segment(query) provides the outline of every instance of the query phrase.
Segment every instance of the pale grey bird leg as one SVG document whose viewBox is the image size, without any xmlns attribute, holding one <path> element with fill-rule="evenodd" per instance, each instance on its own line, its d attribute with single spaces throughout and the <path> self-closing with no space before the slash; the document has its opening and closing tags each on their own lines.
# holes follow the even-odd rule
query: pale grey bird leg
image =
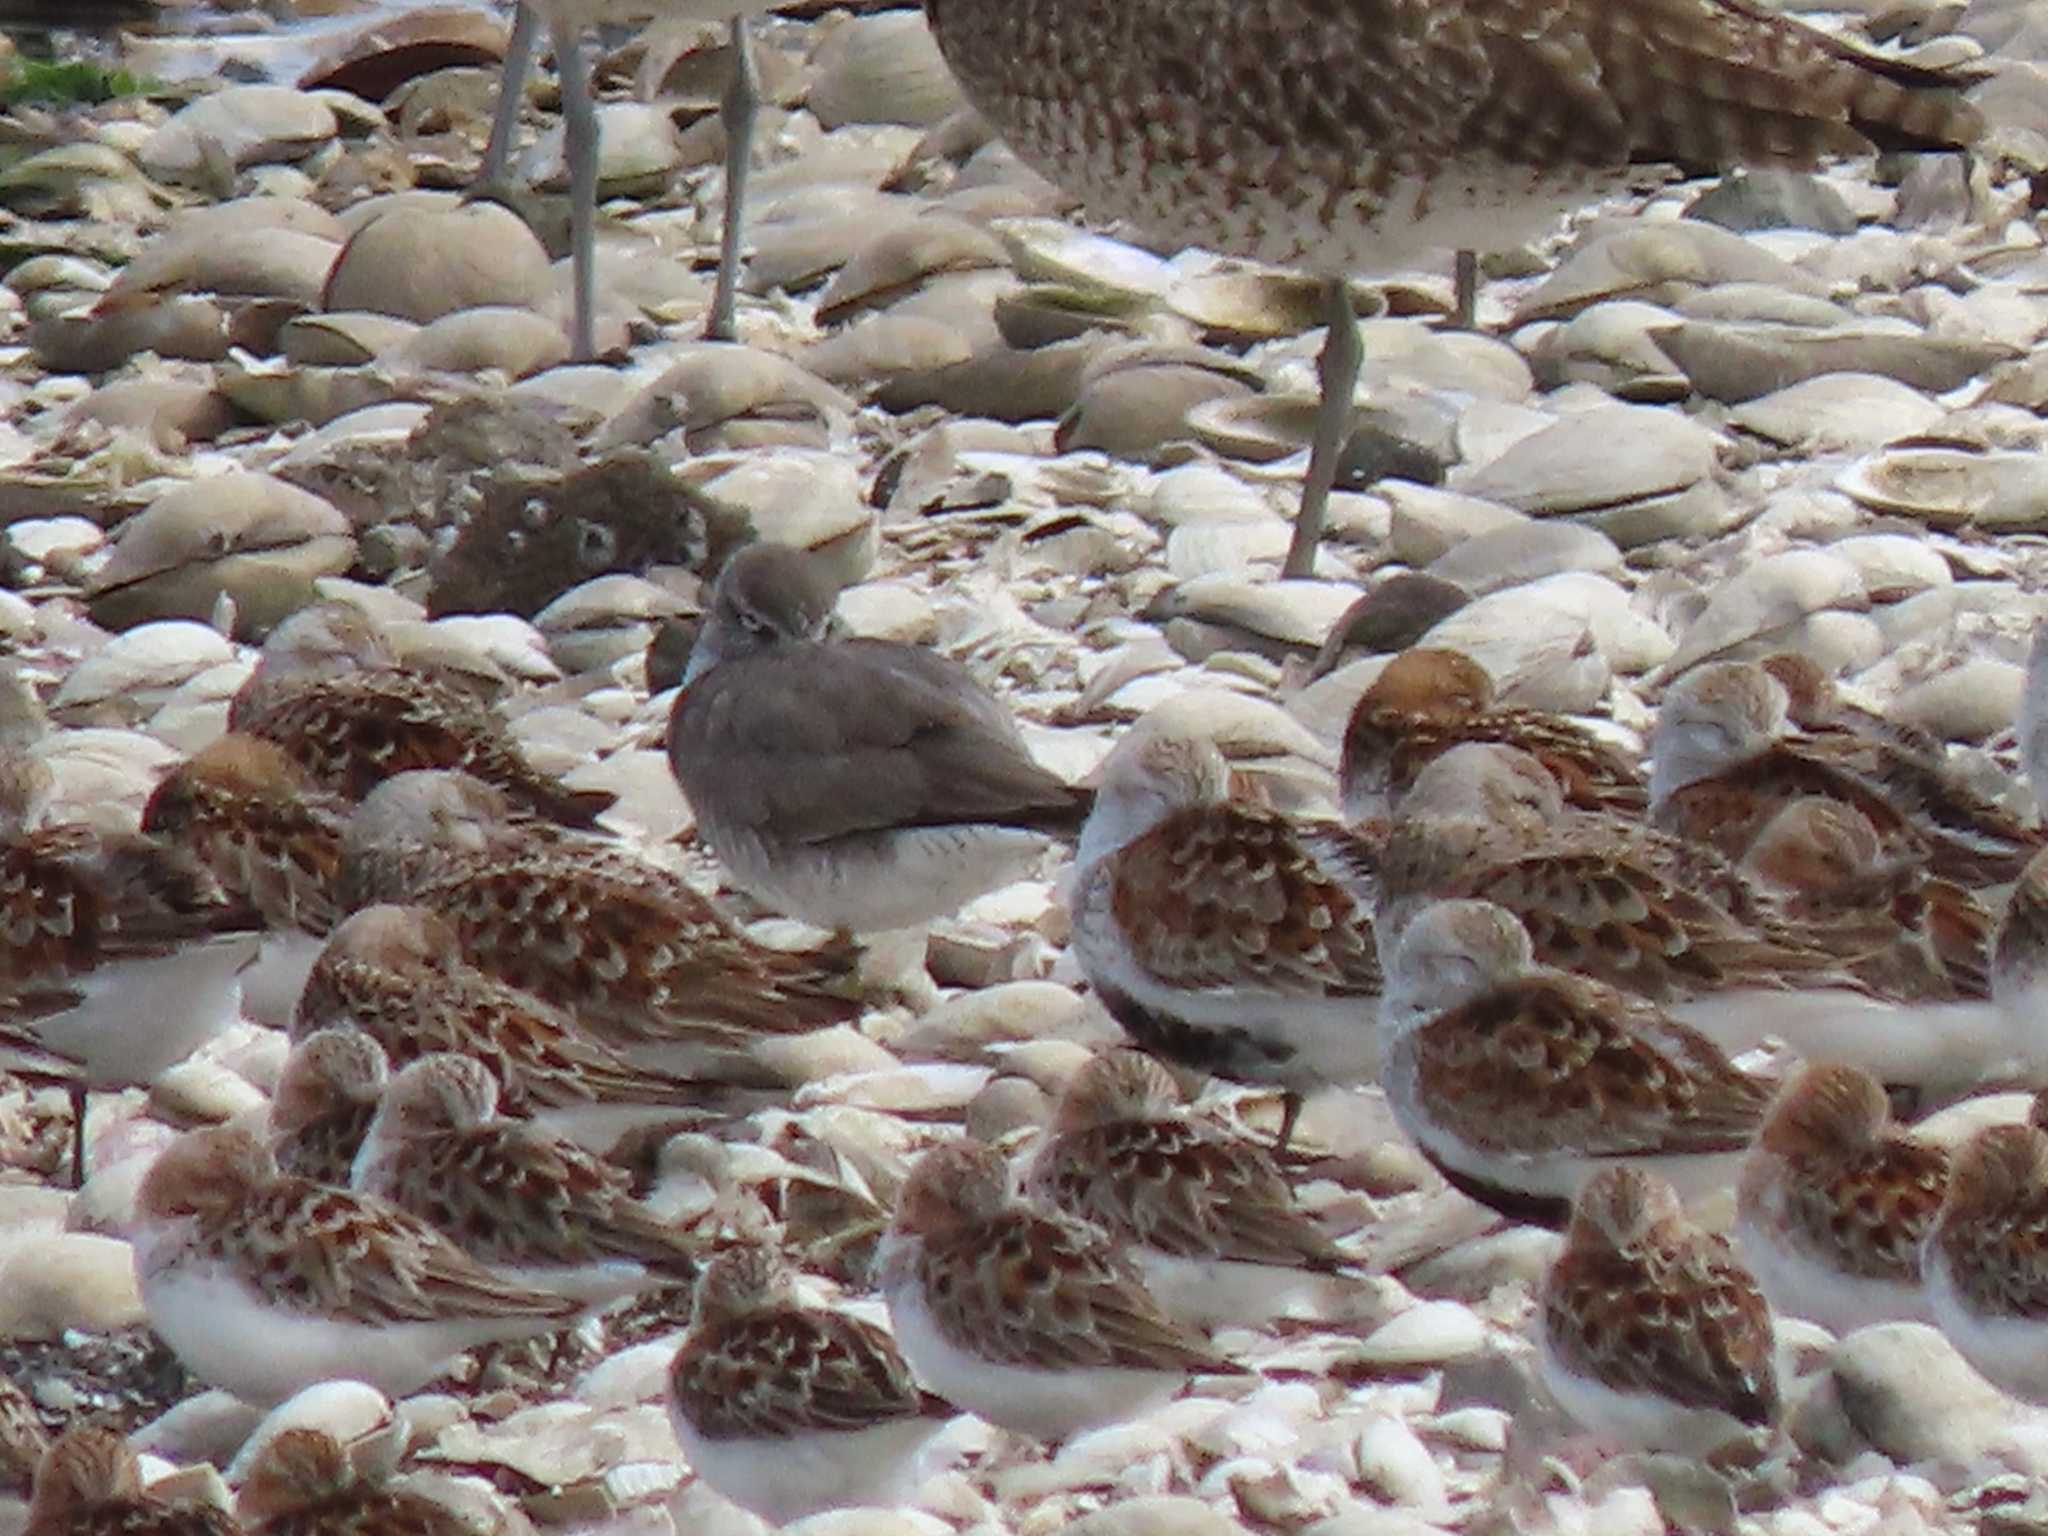
<svg viewBox="0 0 2048 1536">
<path fill-rule="evenodd" d="M 493 193 L 503 187 L 523 103 L 524 82 L 534 56 L 540 28 L 539 17 L 529 5 L 519 4 L 502 63 L 498 97 L 491 133 L 473 195 Z"/>
<path fill-rule="evenodd" d="M 730 20 L 733 70 L 719 107 L 726 136 L 726 185 L 720 257 L 713 302 L 706 328 L 707 339 L 729 341 L 734 339 L 736 291 L 741 260 L 743 206 L 760 99 L 759 77 L 746 18 L 737 14 Z"/>
<path fill-rule="evenodd" d="M 598 132 L 588 64 L 573 26 L 557 23 L 552 30 L 563 99 L 564 150 L 571 175 L 571 247 L 574 308 L 571 357 L 580 363 L 594 360 L 595 262 L 595 222 L 598 169 Z"/>
<path fill-rule="evenodd" d="M 1327 339 L 1318 364 L 1321 395 L 1303 493 L 1282 575 L 1287 578 L 1308 578 L 1312 570 L 1339 461 L 1349 436 L 1353 413 L 1353 396 L 1363 359 L 1362 341 L 1345 277 L 1326 280 Z"/>
</svg>

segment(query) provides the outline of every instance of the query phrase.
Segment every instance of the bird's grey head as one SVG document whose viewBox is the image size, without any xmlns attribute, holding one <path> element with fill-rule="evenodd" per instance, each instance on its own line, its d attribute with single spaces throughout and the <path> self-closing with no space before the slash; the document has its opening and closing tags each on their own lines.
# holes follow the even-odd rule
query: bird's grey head
<svg viewBox="0 0 2048 1536">
<path fill-rule="evenodd" d="M 1666 693 L 1651 740 L 1652 770 L 1650 791 L 1657 804 L 1683 788 L 1761 754 L 1788 732 L 1790 701 L 1783 684 L 1758 664 L 1744 661 L 1709 662 L 1687 671 Z"/>
<path fill-rule="evenodd" d="M 836 593 L 806 554 L 784 545 L 760 541 L 741 550 L 729 560 L 712 588 L 709 613 L 691 653 L 684 680 L 686 685 L 719 663 L 822 637 L 831 618 Z"/>
<path fill-rule="evenodd" d="M 1483 900 L 1460 899 L 1434 902 L 1413 917 L 1399 936 L 1389 965 L 1381 1008 L 1381 1028 L 1390 1035 L 1400 1034 L 1486 992 L 1529 973 L 1535 966 L 1532 943 L 1522 922 L 1505 908 Z"/>
<path fill-rule="evenodd" d="M 1084 869 L 1139 838 L 1179 809 L 1223 803 L 1229 794 L 1229 765 L 1212 739 L 1156 721 L 1141 721 L 1113 750 L 1100 769 L 1098 791 L 1075 858 Z"/>
</svg>

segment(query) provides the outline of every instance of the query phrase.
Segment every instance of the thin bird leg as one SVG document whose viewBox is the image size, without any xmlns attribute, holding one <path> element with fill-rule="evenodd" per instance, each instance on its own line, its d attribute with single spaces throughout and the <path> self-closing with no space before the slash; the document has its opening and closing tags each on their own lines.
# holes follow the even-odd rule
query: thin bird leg
<svg viewBox="0 0 2048 1536">
<path fill-rule="evenodd" d="M 760 83 L 747 20 L 743 15 L 734 15 L 730 21 L 733 70 L 719 107 L 726 137 L 726 172 L 724 213 L 719 264 L 712 307 L 706 329 L 707 339 L 726 341 L 734 340 L 736 290 L 741 260 L 744 196 L 751 163 L 752 142 L 760 103 Z"/>
<path fill-rule="evenodd" d="M 572 352 L 574 361 L 585 362 L 595 359 L 594 328 L 595 288 L 595 219 L 598 170 L 598 131 L 588 65 L 575 26 L 558 22 L 551 30 L 562 88 L 565 146 L 571 181 L 571 246 L 574 305 Z"/>
<path fill-rule="evenodd" d="M 1288 1151 L 1303 1105 L 1303 1095 L 1293 1090 L 1284 1090 L 1281 1096 L 1282 1120 L 1275 1143 L 1274 1152 L 1276 1157 L 1284 1157 Z"/>
<path fill-rule="evenodd" d="M 1454 278 L 1454 310 L 1452 322 L 1458 330 L 1471 331 L 1476 329 L 1476 310 L 1478 279 L 1478 252 L 1468 249 L 1460 249 L 1455 253 Z"/>
<path fill-rule="evenodd" d="M 83 1084 L 72 1084 L 68 1090 L 73 1119 L 72 1130 L 72 1185 L 74 1189 L 82 1188 L 86 1170 L 86 1133 L 87 1089 Z"/>
<path fill-rule="evenodd" d="M 1326 283 L 1327 339 L 1319 361 L 1321 396 L 1302 499 L 1282 572 L 1286 578 L 1304 578 L 1311 574 L 1340 457 L 1349 436 L 1353 413 L 1353 395 L 1362 364 L 1362 342 L 1346 279 L 1333 277 Z"/>
<path fill-rule="evenodd" d="M 519 4 L 502 63 L 498 98 L 490 136 L 475 190 L 482 193 L 494 192 L 504 186 L 514 138 L 520 118 L 525 78 L 535 53 L 540 24 L 538 16 L 529 5 Z"/>
</svg>

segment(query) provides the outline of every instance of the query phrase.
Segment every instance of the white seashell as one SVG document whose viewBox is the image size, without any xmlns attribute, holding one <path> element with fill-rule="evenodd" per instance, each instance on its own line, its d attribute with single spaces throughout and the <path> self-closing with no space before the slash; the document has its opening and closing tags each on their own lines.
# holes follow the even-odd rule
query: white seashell
<svg viewBox="0 0 2048 1536">
<path fill-rule="evenodd" d="M 512 718 L 509 730 L 532 765 L 544 772 L 563 774 L 594 759 L 614 745 L 616 730 L 574 705 L 543 705 L 525 711 Z"/>
<path fill-rule="evenodd" d="M 1614 672 L 1630 676 L 1646 672 L 1666 661 L 1676 648 L 1674 640 L 1655 620 L 1636 609 L 1623 589 L 1604 575 L 1587 572 L 1565 572 L 1530 583 L 1518 589 L 1524 600 L 1552 604 L 1566 614 L 1584 620 L 1600 652 Z"/>
<path fill-rule="evenodd" d="M 1166 569 L 1175 580 L 1185 582 L 1208 576 L 1248 577 L 1259 566 L 1276 571 L 1287 552 L 1292 533 L 1280 519 L 1264 515 L 1257 520 L 1230 518 L 1184 523 L 1174 528 L 1167 541 Z"/>
<path fill-rule="evenodd" d="M 857 467 L 834 455 L 788 448 L 751 454 L 701 487 L 711 499 L 747 515 L 759 536 L 810 551 L 824 562 L 823 572 L 842 588 L 865 578 L 874 564 L 879 536 L 876 512 L 862 498 Z"/>
<path fill-rule="evenodd" d="M 440 1435 L 427 1459 L 506 1466 L 544 1485 L 572 1484 L 599 1476 L 621 1462 L 672 1457 L 675 1440 L 664 1407 L 644 1404 L 600 1414 L 579 1403 L 560 1401 L 537 1404 L 494 1424 L 471 1420 L 451 1426 Z"/>
<path fill-rule="evenodd" d="M 169 693 L 145 724 L 148 733 L 183 753 L 195 752 L 224 733 L 232 700 L 254 668 L 253 657 L 239 657 L 200 672 Z"/>
<path fill-rule="evenodd" d="M 940 1063 L 921 1063 L 846 1075 L 805 1083 L 795 1094 L 792 1102 L 799 1108 L 836 1104 L 906 1113 L 927 1113 L 938 1110 L 962 1111 L 993 1075 L 986 1066 Z"/>
<path fill-rule="evenodd" d="M 1461 470 L 1451 477 L 1451 489 L 1538 515 L 1605 509 L 1685 489 L 1712 473 L 1721 442 L 1714 433 L 1684 417 L 1650 407 L 1612 405 L 1566 415 L 1547 428 L 1521 440 L 1488 463 Z"/>
<path fill-rule="evenodd" d="M 30 562 L 44 563 L 54 555 L 65 555 L 75 558 L 92 554 L 107 543 L 107 533 L 97 524 L 83 517 L 63 516 L 47 518 L 25 519 L 9 526 L 5 532 L 6 542 Z"/>
<path fill-rule="evenodd" d="M 1995 531 L 2037 531 L 2048 527 L 2048 470 L 2038 453 L 2017 451 L 1974 452 L 1950 447 L 1891 448 L 1851 464 L 1835 481 L 1840 489 L 1867 507 L 1919 518 L 1938 528 L 1974 527 Z"/>
<path fill-rule="evenodd" d="M 179 752 L 144 732 L 93 727 L 51 732 L 30 750 L 51 768 L 55 781 L 50 813 L 51 820 L 80 820 L 104 827 L 124 824 L 132 828 L 139 821 L 142 807 L 157 783 L 182 756 Z"/>
<path fill-rule="evenodd" d="M 905 1508 L 893 1510 L 854 1508 L 824 1511 L 792 1524 L 785 1529 L 801 1532 L 801 1536 L 953 1536 L 954 1528 L 946 1522 L 922 1510 Z M 705 1528 L 695 1525 L 684 1528 L 693 1531 Z"/>
<path fill-rule="evenodd" d="M 1266 1526 L 1295 1529 L 1331 1513 L 1346 1489 L 1342 1479 L 1260 1459 L 1250 1458 L 1213 1467 L 1200 1485 L 1203 1492 L 1218 1487 L 1229 1492 L 1247 1517 Z"/>
<path fill-rule="evenodd" d="M 1053 283 L 1089 294 L 1148 299 L 1164 294 L 1173 280 L 1173 268 L 1159 257 L 1125 242 L 1078 229 L 1068 221 L 1048 218 L 1017 217 L 991 220 L 986 227 L 1001 241 L 1020 279 L 1032 283 Z"/>
<path fill-rule="evenodd" d="M 209 1058 L 191 1056 L 158 1074 L 148 1087 L 149 1110 L 172 1124 L 219 1124 L 264 1109 L 267 1097 L 240 1074 Z"/>
<path fill-rule="evenodd" d="M 595 1409 L 619 1408 L 659 1400 L 665 1387 L 668 1368 L 682 1334 L 678 1332 L 612 1352 L 594 1366 L 576 1383 L 575 1398 Z"/>
<path fill-rule="evenodd" d="M 1207 736 L 1235 766 L 1247 765 L 1262 759 L 1297 758 L 1334 771 L 1336 754 L 1332 746 L 1304 727 L 1288 711 L 1268 699 L 1256 698 L 1224 689 L 1211 687 L 1179 689 L 1149 712 L 1136 728 Z"/>
<path fill-rule="evenodd" d="M 1617 1487 L 1585 1511 L 1585 1536 L 1662 1536 L 1667 1529 L 1650 1489 L 1639 1486 Z M 1813 1536 L 1832 1529 L 1822 1524 Z M 1781 1528 L 1778 1536 L 1791 1536 Z"/>
<path fill-rule="evenodd" d="M 1863 534 L 1829 542 L 1827 553 L 1852 565 L 1859 573 L 1865 591 L 1873 602 L 1895 602 L 1927 590 L 1952 587 L 1955 579 L 1948 562 L 1922 539 L 1902 534 Z"/>
<path fill-rule="evenodd" d="M 1674 677 L 1695 664 L 1750 641 L 1774 634 L 1823 609 L 1867 609 L 1869 599 L 1859 571 L 1851 562 L 1818 550 L 1789 550 L 1743 568 L 1715 589 L 1704 610 L 1680 637 L 1678 649 L 1663 668 L 1662 676 Z"/>
<path fill-rule="evenodd" d="M 130 1445 L 139 1452 L 182 1464 L 204 1459 L 226 1462 L 265 1417 L 262 1411 L 219 1389 L 206 1389 L 185 1398 L 131 1434 Z"/>
<path fill-rule="evenodd" d="M 143 168 L 158 179 L 206 179 L 210 167 L 222 160 L 237 169 L 262 162 L 298 160 L 334 137 L 339 126 L 332 106 L 307 92 L 281 85 L 231 85 L 181 108 L 142 145 L 138 159 Z"/>
<path fill-rule="evenodd" d="M 304 1428 L 324 1430 L 345 1446 L 391 1421 L 393 1410 L 389 1401 L 373 1387 L 360 1382 L 337 1380 L 313 1384 L 271 1410 L 250 1435 L 227 1470 L 230 1480 L 239 1484 L 246 1476 L 254 1460 L 273 1439 L 287 1429 Z"/>
<path fill-rule="evenodd" d="M 1388 1365 L 1432 1365 L 1469 1356 L 1487 1345 L 1487 1332 L 1484 1322 L 1469 1307 L 1454 1301 L 1440 1300 L 1419 1302 L 1370 1333 L 1358 1347 L 1356 1358 L 1370 1363 Z"/>
<path fill-rule="evenodd" d="M 1172 1495 L 1122 1500 L 1059 1526 L 1065 1536 L 1242 1536 L 1244 1526 L 1199 1499 Z"/>
<path fill-rule="evenodd" d="M 485 675 L 496 672 L 513 679 L 535 684 L 560 680 L 562 672 L 549 655 L 546 638 L 531 622 L 506 614 L 484 615 L 460 614 L 431 620 L 421 632 L 401 633 L 393 638 L 405 660 L 430 660 L 444 666 L 475 658 L 471 665 Z"/>
<path fill-rule="evenodd" d="M 1475 1406 L 1458 1409 L 1439 1415 L 1419 1426 L 1419 1432 L 1474 1450 L 1500 1452 L 1506 1447 L 1514 1416 L 1503 1410 Z"/>
<path fill-rule="evenodd" d="M 87 1233 L 66 1232 L 22 1237 L 7 1243 L 0 1257 L 0 1339 L 53 1340 L 72 1330 L 100 1333 L 133 1326 L 145 1320 L 128 1243 Z"/>
<path fill-rule="evenodd" d="M 1431 1453 L 1408 1424 L 1392 1417 L 1377 1417 L 1361 1431 L 1354 1448 L 1357 1479 L 1378 1497 L 1427 1517 L 1448 1512 L 1444 1477 Z"/>
<path fill-rule="evenodd" d="M 1493 676 L 1501 701 L 1517 706 L 1576 713 L 1588 712 L 1606 691 L 1612 672 L 1589 617 L 1581 610 L 1531 594 L 1530 588 L 1517 588 L 1483 597 L 1446 617 L 1430 629 L 1419 644 L 1463 651 Z"/>
<path fill-rule="evenodd" d="M 112 639 L 101 652 L 77 664 L 50 702 L 53 716 L 119 700 L 135 719 L 145 718 L 168 693 L 204 669 L 235 660 L 234 647 L 211 627 L 182 619 L 143 624 Z"/>
<path fill-rule="evenodd" d="M 1304 580 L 1249 581 L 1237 576 L 1214 575 L 1181 582 L 1156 596 L 1147 616 L 1159 621 L 1185 617 L 1216 625 L 1242 629 L 1253 635 L 1311 649 L 1319 647 L 1332 626 L 1358 596 L 1356 589 L 1344 583 Z"/>
<path fill-rule="evenodd" d="M 1923 394 L 1895 380 L 1871 374 L 1840 373 L 1817 376 L 1744 403 L 1728 413 L 1733 424 L 1783 446 L 1811 454 L 1831 452 L 1867 452 L 1891 440 L 1932 431 L 1946 414 L 1941 406 Z"/>
<path fill-rule="evenodd" d="M 1892 701 L 1888 715 L 1899 722 L 1926 731 L 1938 740 L 1983 741 L 2008 728 L 2018 716 L 2025 689 L 2025 668 L 1990 657 L 1973 657 L 1901 691 Z"/>
</svg>

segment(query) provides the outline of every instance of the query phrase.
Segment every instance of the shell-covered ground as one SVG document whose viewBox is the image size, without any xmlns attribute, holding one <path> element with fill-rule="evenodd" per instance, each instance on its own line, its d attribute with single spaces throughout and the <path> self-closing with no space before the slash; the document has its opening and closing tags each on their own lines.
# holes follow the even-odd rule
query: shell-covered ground
<svg viewBox="0 0 2048 1536">
<path fill-rule="evenodd" d="M 56 35 L 73 87 L 22 53 L 0 128 L 0 742 L 48 761 L 65 815 L 131 822 L 161 771 L 215 736 L 269 626 L 318 595 L 361 601 L 404 652 L 497 698 L 534 763 L 622 798 L 607 822 L 630 846 L 718 888 L 661 748 L 704 572 L 749 536 L 808 547 L 839 579 L 849 629 L 939 647 L 1003 695 L 1046 764 L 1077 780 L 1147 711 L 1184 710 L 1285 808 L 1329 812 L 1337 732 L 1384 655 L 1426 637 L 1479 658 L 1511 702 L 1583 716 L 1637 746 L 1664 681 L 1703 658 L 1802 649 L 1868 701 L 1943 739 L 1978 785 L 2015 800 L 2010 735 L 2047 562 L 2048 268 L 2031 176 L 2048 166 L 2034 7 L 1926 4 L 1821 20 L 1940 61 L 1986 54 L 1992 139 L 1982 155 L 1655 187 L 1588 211 L 1548 244 L 1488 261 L 1476 333 L 1447 329 L 1450 265 L 1369 286 L 1360 420 L 1314 580 L 1278 580 L 1315 400 L 1315 292 L 1297 279 L 1096 231 L 967 116 L 916 8 L 795 6 L 759 27 L 766 93 L 737 345 L 700 340 L 720 227 L 724 28 L 671 22 L 609 35 L 603 62 L 602 365 L 567 365 L 565 212 L 552 81 L 531 86 L 517 207 L 463 200 L 487 130 L 506 18 L 483 8 L 402 6 L 317 20 L 174 8 L 158 28 Z M 1054 1454 L 963 1420 L 914 1512 L 819 1518 L 816 1530 L 1107 1533 L 1750 1530 L 1778 1536 L 2043 1528 L 2048 1432 L 1925 1332 L 1828 1336 L 1787 1322 L 1790 1460 L 1742 1482 L 1663 1458 L 1584 1461 L 1528 1374 L 1530 1291 L 1556 1240 L 1499 1222 L 1441 1186 L 1369 1093 L 1331 1092 L 1304 1117 L 1300 1194 L 1374 1277 L 1332 1289 L 1321 1317 L 1218 1339 L 1258 1371 Z M 792 1092 L 675 1180 L 679 1202 L 723 1197 L 810 1259 L 815 1283 L 874 1311 L 862 1261 L 911 1155 L 965 1117 L 1019 1134 L 1086 1050 L 1117 1036 L 1067 960 L 1057 867 L 936 928 L 930 994 L 891 1002 L 788 1062 Z M 68 1112 L 51 1093 L 0 1098 L 0 1361 L 52 1424 L 109 1415 L 198 1489 L 227 1480 L 260 1415 L 188 1381 L 142 1326 L 121 1225 L 142 1163 L 179 1127 L 260 1110 L 284 1051 L 279 1033 L 251 1021 L 151 1087 L 94 1100 L 93 1180 L 63 1188 Z M 361 1439 L 495 1530 L 739 1532 L 752 1521 L 688 1478 L 659 1402 L 663 1365 L 688 1308 L 664 1296 L 535 1358 L 512 1352 L 399 1407 L 336 1383 L 283 1410 Z M 1204 1103 L 1265 1132 L 1278 1122 L 1273 1097 L 1218 1087 Z"/>
</svg>

